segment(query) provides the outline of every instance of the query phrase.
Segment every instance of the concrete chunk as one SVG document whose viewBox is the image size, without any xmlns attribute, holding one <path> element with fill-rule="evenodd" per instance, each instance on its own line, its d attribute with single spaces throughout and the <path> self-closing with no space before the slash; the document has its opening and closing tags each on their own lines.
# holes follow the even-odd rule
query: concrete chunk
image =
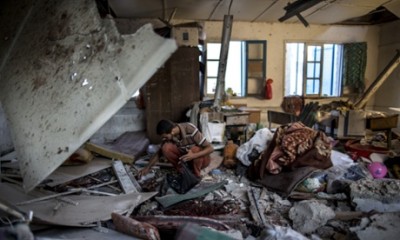
<svg viewBox="0 0 400 240">
<path fill-rule="evenodd" d="M 379 212 L 393 212 L 400 211 L 400 180 L 392 179 L 363 179 L 350 184 L 350 196 L 352 201 L 356 206 L 356 211 L 368 212 L 373 210 Z"/>
<path fill-rule="evenodd" d="M 145 25 L 134 34 L 121 36 L 118 32 L 112 19 L 101 19 L 98 13 L 95 1 L 89 0 L 71 0 L 49 1 L 39 0 L 34 2 L 26 12 L 26 19 L 19 27 L 20 31 L 7 53 L 2 55 L 0 73 L 0 96 L 4 111 L 8 118 L 16 151 L 24 181 L 24 187 L 27 191 L 32 190 L 87 140 L 130 99 L 134 92 L 142 86 L 170 56 L 177 48 L 175 40 L 165 39 L 154 33 L 150 25 Z"/>
<path fill-rule="evenodd" d="M 325 205 L 317 201 L 311 200 L 305 200 L 307 201 L 302 201 L 294 205 L 289 211 L 289 217 L 293 222 L 293 228 L 298 231 L 302 233 L 312 233 L 318 228 L 325 225 L 327 221 L 334 218 L 335 214 L 333 210 Z"/>
</svg>

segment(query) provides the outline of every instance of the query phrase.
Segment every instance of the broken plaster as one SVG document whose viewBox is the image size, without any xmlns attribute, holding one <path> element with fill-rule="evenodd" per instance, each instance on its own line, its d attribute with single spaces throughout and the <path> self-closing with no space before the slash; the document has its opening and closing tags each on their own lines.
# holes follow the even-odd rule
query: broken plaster
<svg viewBox="0 0 400 240">
<path fill-rule="evenodd" d="M 9 120 L 13 140 L 20 166 L 25 190 L 30 191 L 58 167 L 128 101 L 135 91 L 141 87 L 169 57 L 177 48 L 175 40 L 161 38 L 153 32 L 151 25 L 145 25 L 134 34 L 120 36 L 112 19 L 100 19 L 95 2 L 88 0 L 66 0 L 54 2 L 41 0 L 34 3 L 27 21 L 21 28 L 21 33 L 4 61 L 4 66 L 1 70 L 0 95 L 4 110 Z"/>
</svg>

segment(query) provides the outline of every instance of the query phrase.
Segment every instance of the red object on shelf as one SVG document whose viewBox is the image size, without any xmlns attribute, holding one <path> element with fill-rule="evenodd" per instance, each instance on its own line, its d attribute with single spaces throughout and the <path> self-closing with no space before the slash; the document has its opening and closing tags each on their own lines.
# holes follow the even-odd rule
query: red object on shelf
<svg viewBox="0 0 400 240">
<path fill-rule="evenodd" d="M 346 142 L 345 147 L 346 151 L 348 151 L 353 160 L 357 160 L 359 156 L 360 157 L 364 157 L 368 159 L 370 159 L 370 154 L 375 153 L 386 154 L 390 151 L 386 148 L 378 147 L 376 147 L 372 145 L 363 145 L 357 140 L 350 140 Z"/>
<path fill-rule="evenodd" d="M 265 89 L 265 99 L 272 99 L 272 86 L 273 80 L 269 78 L 269 79 L 266 80 Z"/>
</svg>

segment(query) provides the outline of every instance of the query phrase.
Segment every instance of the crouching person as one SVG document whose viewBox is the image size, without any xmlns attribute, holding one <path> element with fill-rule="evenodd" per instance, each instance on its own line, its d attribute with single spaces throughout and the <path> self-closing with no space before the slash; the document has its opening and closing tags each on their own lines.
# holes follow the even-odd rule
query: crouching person
<svg viewBox="0 0 400 240">
<path fill-rule="evenodd" d="M 206 139 L 196 126 L 190 123 L 177 123 L 167 120 L 161 120 L 157 125 L 156 131 L 158 135 L 160 135 L 162 139 L 160 150 L 151 158 L 148 165 L 139 172 L 139 177 L 146 175 L 154 164 L 158 161 L 161 156 L 164 156 L 175 168 L 178 172 L 182 172 L 182 162 L 187 162 L 194 175 L 200 178 L 201 176 L 201 170 L 209 165 L 211 160 L 210 155 L 214 150 L 211 144 Z"/>
</svg>

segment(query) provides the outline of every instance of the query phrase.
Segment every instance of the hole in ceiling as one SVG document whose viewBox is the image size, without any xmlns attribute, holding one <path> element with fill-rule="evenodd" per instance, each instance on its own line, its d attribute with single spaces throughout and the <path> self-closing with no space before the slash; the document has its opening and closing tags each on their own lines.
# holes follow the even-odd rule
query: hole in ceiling
<svg viewBox="0 0 400 240">
<path fill-rule="evenodd" d="M 386 23 L 398 20 L 399 18 L 391 12 L 384 7 L 381 6 L 365 15 L 359 17 L 353 18 L 337 23 L 337 24 L 346 25 L 372 25 Z"/>
</svg>

